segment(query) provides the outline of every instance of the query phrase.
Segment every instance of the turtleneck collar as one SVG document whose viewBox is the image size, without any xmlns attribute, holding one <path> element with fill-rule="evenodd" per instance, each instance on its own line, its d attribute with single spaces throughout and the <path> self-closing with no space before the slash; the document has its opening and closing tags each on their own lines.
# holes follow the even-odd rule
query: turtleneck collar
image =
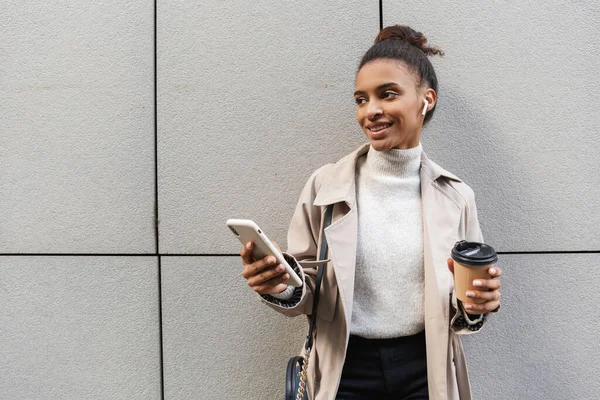
<svg viewBox="0 0 600 400">
<path fill-rule="evenodd" d="M 405 176 L 405 177 L 418 175 L 420 170 L 422 147 L 420 141 L 418 146 L 410 149 L 392 149 L 384 151 L 377 151 L 370 147 L 367 154 L 364 166 L 366 168 L 376 175 L 389 175 L 399 177 Z"/>
</svg>

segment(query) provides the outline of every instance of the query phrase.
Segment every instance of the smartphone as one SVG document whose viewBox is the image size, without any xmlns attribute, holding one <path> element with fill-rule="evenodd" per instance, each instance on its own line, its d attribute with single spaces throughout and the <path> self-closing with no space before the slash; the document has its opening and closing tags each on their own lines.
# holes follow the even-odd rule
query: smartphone
<svg viewBox="0 0 600 400">
<path fill-rule="evenodd" d="M 279 264 L 283 265 L 290 278 L 286 283 L 290 286 L 297 287 L 302 286 L 302 281 L 286 261 L 281 253 L 272 243 L 256 223 L 251 220 L 245 219 L 229 219 L 226 223 L 229 228 L 244 246 L 251 240 L 254 244 L 252 253 L 255 260 L 258 260 L 270 255 L 274 256 Z"/>
</svg>

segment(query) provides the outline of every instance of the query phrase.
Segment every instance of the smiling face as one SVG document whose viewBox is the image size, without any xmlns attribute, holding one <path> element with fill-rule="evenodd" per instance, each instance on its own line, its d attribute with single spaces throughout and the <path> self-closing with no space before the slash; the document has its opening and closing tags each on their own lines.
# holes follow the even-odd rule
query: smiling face
<svg viewBox="0 0 600 400">
<path fill-rule="evenodd" d="M 419 78 L 417 74 L 409 69 L 402 61 L 387 59 L 378 59 L 364 65 L 357 74 L 354 97 L 357 104 L 357 120 L 375 150 L 383 151 L 391 149 L 407 149 L 417 147 L 419 143 L 421 130 L 424 119 L 422 112 L 427 98 L 428 103 L 427 110 L 433 109 L 436 99 L 436 93 L 425 84 L 419 85 Z"/>
</svg>

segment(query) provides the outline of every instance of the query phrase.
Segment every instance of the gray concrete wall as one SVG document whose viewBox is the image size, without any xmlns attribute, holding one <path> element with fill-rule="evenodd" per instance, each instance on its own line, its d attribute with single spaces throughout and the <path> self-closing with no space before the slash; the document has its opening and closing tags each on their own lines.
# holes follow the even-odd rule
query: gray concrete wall
<svg viewBox="0 0 600 400">
<path fill-rule="evenodd" d="M 156 26 L 153 1 L 49 2 L 8 0 L 0 3 L 0 264 L 0 397 L 10 399 L 165 399 L 281 398 L 285 362 L 300 349 L 306 326 L 304 318 L 288 319 L 262 307 L 240 276 L 239 246 L 223 223 L 229 217 L 255 219 L 274 240 L 285 246 L 285 232 L 301 187 L 313 170 L 346 154 L 365 141 L 354 119 L 353 84 L 357 63 L 379 30 L 379 2 L 344 1 L 324 2 L 157 1 Z M 600 389 L 599 346 L 593 336 L 600 328 L 595 311 L 600 251 L 599 135 L 598 84 L 600 5 L 593 1 L 472 2 L 383 0 L 383 24 L 407 24 L 425 33 L 447 56 L 433 59 L 440 82 L 439 103 L 435 117 L 423 133 L 422 144 L 430 157 L 461 177 L 475 189 L 485 239 L 503 253 L 498 264 L 505 270 L 502 310 L 481 333 L 465 339 L 476 399 L 593 399 Z M 154 105 L 154 33 L 157 37 L 156 111 Z M 157 199 L 159 222 L 157 242 L 154 209 Z"/>
</svg>

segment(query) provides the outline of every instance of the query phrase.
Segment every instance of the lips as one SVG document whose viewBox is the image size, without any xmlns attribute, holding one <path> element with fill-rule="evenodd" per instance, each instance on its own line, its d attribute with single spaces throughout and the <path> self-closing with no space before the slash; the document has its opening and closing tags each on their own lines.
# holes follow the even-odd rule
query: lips
<svg viewBox="0 0 600 400">
<path fill-rule="evenodd" d="M 379 133 L 390 127 L 393 123 L 387 123 L 380 122 L 372 124 L 366 126 L 366 127 L 370 132 L 375 133 Z"/>
</svg>

